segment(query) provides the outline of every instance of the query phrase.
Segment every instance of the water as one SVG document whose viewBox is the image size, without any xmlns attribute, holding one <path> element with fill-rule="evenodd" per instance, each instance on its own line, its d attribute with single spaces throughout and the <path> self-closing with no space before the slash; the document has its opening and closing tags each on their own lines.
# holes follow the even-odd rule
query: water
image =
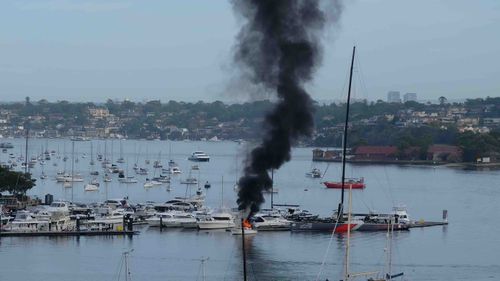
<svg viewBox="0 0 500 281">
<path fill-rule="evenodd" d="M 500 266 L 497 260 L 500 252 L 500 238 L 498 234 L 500 207 L 500 174 L 496 171 L 468 171 L 443 167 L 420 167 L 385 165 L 348 165 L 347 176 L 365 177 L 367 188 L 363 191 L 353 191 L 353 211 L 389 211 L 391 206 L 401 203 L 406 205 L 413 219 L 441 220 L 441 209 L 448 209 L 450 226 L 419 229 L 396 233 L 393 242 L 394 272 L 404 271 L 406 280 L 499 280 Z M 0 243 L 0 280 L 116 280 L 123 252 L 134 249 L 129 258 L 132 280 L 201 280 L 201 258 L 210 258 L 205 264 L 206 280 L 242 280 L 241 251 L 241 238 L 222 231 L 194 231 L 174 230 L 162 231 L 140 227 L 141 234 L 132 238 L 123 237 L 39 238 L 1 238 Z M 137 176 L 138 184 L 119 184 L 114 174 L 113 182 L 101 185 L 99 192 L 90 193 L 82 191 L 84 183 L 75 183 L 73 190 L 66 188 L 52 180 L 54 173 L 64 168 L 63 162 L 54 158 L 45 165 L 46 180 L 39 180 L 29 194 L 41 196 L 51 192 L 55 198 L 89 202 L 128 196 L 134 202 L 155 201 L 160 202 L 194 192 L 178 182 L 186 177 L 193 162 L 186 159 L 193 150 L 202 150 L 211 155 L 210 163 L 198 163 L 200 171 L 193 171 L 192 175 L 200 179 L 201 185 L 207 180 L 213 185 L 207 192 L 206 204 L 215 207 L 220 205 L 235 206 L 236 194 L 233 189 L 249 147 L 231 142 L 170 142 L 121 140 L 125 162 L 122 167 L 132 173 L 133 162 L 143 167 L 145 158 L 151 160 L 150 171 L 154 160 L 160 158 L 166 167 L 168 159 L 174 159 L 184 172 L 173 179 L 170 192 L 163 186 L 146 189 L 142 186 L 147 176 Z M 322 271 L 320 280 L 338 280 L 342 278 L 345 237 L 341 235 L 330 236 L 326 233 L 302 233 L 277 232 L 260 234 L 247 238 L 249 280 L 316 280 L 318 272 Z M 311 148 L 296 148 L 293 152 L 293 160 L 275 173 L 276 185 L 280 190 L 273 200 L 277 203 L 295 203 L 312 212 L 327 215 L 337 206 L 340 196 L 338 190 L 327 190 L 320 184 L 321 180 L 305 178 L 305 173 L 311 169 Z M 386 233 L 358 233 L 352 235 L 351 269 L 355 272 L 382 270 L 385 262 Z M 79 159 L 74 169 L 89 179 L 90 142 L 75 142 L 75 158 Z M 41 152 L 42 145 L 62 153 L 66 145 L 66 154 L 71 158 L 71 142 L 66 140 L 32 140 L 29 155 Z M 107 141 L 108 158 L 118 159 L 120 155 L 120 141 Z M 326 179 L 339 179 L 341 164 L 333 163 L 328 166 Z M 104 141 L 93 141 L 94 153 L 104 153 Z M 17 147 L 8 152 L 21 153 L 22 140 L 11 140 Z M 34 176 L 39 177 L 41 170 L 39 165 L 32 171 Z M 317 167 L 325 171 L 327 163 L 319 163 Z M 322 268 L 322 261 L 329 243 L 330 247 Z M 7 154 L 1 153 L 0 160 L 5 162 Z M 65 164 L 68 172 L 71 167 L 71 159 Z M 56 161 L 60 164 L 56 168 L 51 164 Z M 222 193 L 222 177 L 224 177 L 224 189 Z"/>
</svg>

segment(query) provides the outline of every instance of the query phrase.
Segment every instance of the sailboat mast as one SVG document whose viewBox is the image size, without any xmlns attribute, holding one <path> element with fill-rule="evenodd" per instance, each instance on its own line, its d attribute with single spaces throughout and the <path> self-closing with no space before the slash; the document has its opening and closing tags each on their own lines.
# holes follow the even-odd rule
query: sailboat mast
<svg viewBox="0 0 500 281">
<path fill-rule="evenodd" d="M 243 265 L 243 280 L 246 281 L 247 281 L 247 276 L 246 261 L 246 257 L 245 240 L 245 233 L 244 224 L 244 220 L 245 219 L 241 218 L 242 243 L 242 247 Z"/>
<path fill-rule="evenodd" d="M 75 148 L 75 142 L 76 141 L 72 140 L 72 155 L 71 172 L 71 200 L 73 203 L 74 197 L 74 191 L 73 187 L 74 183 L 74 166 L 75 160 L 74 156 Z"/>
<path fill-rule="evenodd" d="M 275 209 L 274 208 L 273 196 L 274 192 L 274 169 L 271 169 L 271 185 L 272 183 L 271 190 L 271 210 Z"/>
<path fill-rule="evenodd" d="M 27 122 L 26 125 L 26 132 L 25 149 L 25 173 L 26 175 L 29 171 L 28 162 L 28 148 L 29 130 L 29 126 Z"/>
<path fill-rule="evenodd" d="M 128 281 L 130 280 L 130 273 L 128 263 L 128 253 L 124 253 L 125 258 L 124 256 L 125 272 L 125 280 Z"/>
<path fill-rule="evenodd" d="M 341 197 L 341 202 L 339 205 L 338 214 L 338 218 L 342 220 L 343 214 L 344 195 L 345 187 L 345 172 L 347 148 L 347 139 L 348 123 L 350 107 L 350 101 L 352 81 L 353 71 L 353 67 L 355 56 L 355 51 L 357 47 L 353 46 L 352 58 L 351 63 L 349 81 L 348 93 L 346 107 L 346 112 L 344 130 L 343 138 L 342 167 L 342 174 Z"/>
<path fill-rule="evenodd" d="M 393 218 L 391 217 L 389 226 L 388 227 L 387 255 L 387 274 L 388 278 L 386 279 L 392 279 L 392 238 L 394 229 Z"/>
<path fill-rule="evenodd" d="M 349 189 L 349 199 L 348 212 L 347 233 L 346 253 L 345 258 L 345 274 L 344 279 L 345 281 L 349 281 L 350 277 L 350 270 L 349 266 L 350 262 L 350 247 L 351 223 L 352 203 L 352 184 Z"/>
<path fill-rule="evenodd" d="M 90 142 L 91 148 L 91 158 L 90 165 L 94 165 L 93 150 L 93 143 L 92 141 Z"/>
</svg>

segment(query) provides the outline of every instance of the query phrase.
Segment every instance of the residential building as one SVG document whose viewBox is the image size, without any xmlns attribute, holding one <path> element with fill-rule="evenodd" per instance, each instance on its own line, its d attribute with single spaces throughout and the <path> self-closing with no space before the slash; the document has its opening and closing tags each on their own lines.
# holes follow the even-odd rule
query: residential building
<svg viewBox="0 0 500 281">
<path fill-rule="evenodd" d="M 404 102 L 414 101 L 415 103 L 417 100 L 417 94 L 415 93 L 406 93 L 403 98 Z"/>
<path fill-rule="evenodd" d="M 400 92 L 398 91 L 389 91 L 387 95 L 387 101 L 390 103 L 401 103 L 401 99 Z"/>
</svg>

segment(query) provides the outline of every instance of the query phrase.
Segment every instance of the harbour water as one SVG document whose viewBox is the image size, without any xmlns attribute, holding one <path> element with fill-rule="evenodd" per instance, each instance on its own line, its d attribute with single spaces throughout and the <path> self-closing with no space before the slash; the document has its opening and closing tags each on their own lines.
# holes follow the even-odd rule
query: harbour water
<svg viewBox="0 0 500 281">
<path fill-rule="evenodd" d="M 395 233 L 393 241 L 393 272 L 405 272 L 405 280 L 498 280 L 500 276 L 500 239 L 498 232 L 500 221 L 500 173 L 496 171 L 472 171 L 443 167 L 380 165 L 348 165 L 347 174 L 354 177 L 364 177 L 368 188 L 361 191 L 353 191 L 353 210 L 359 212 L 374 211 L 389 211 L 393 205 L 405 204 L 413 219 L 440 220 L 443 208 L 449 211 L 449 225 Z M 132 280 L 202 280 L 201 258 L 209 258 L 204 264 L 205 280 L 242 280 L 241 249 L 241 238 L 224 231 L 160 230 L 139 226 L 140 235 L 130 237 L 116 237 L 0 238 L 0 280 L 117 280 L 123 252 L 133 249 L 129 257 Z M 96 161 L 101 185 L 98 192 L 85 192 L 83 186 L 89 179 L 90 142 L 75 142 L 75 172 L 83 175 L 86 180 L 82 183 L 74 183 L 73 189 L 64 187 L 53 179 L 57 171 L 64 170 L 64 162 L 54 157 L 44 165 L 44 171 L 49 177 L 44 180 L 39 179 L 42 170 L 38 163 L 32 171 L 38 185 L 28 193 L 42 197 L 49 192 L 54 198 L 89 203 L 128 196 L 133 203 L 149 201 L 163 202 L 174 197 L 194 193 L 196 188 L 188 189 L 179 182 L 188 175 L 193 162 L 186 160 L 193 150 L 203 150 L 211 156 L 210 163 L 197 163 L 201 170 L 192 172 L 192 176 L 198 178 L 202 187 L 206 180 L 212 184 L 206 192 L 206 205 L 216 207 L 222 204 L 233 208 L 236 204 L 236 194 L 233 187 L 240 173 L 249 145 L 232 142 L 183 142 L 116 140 L 106 142 L 108 159 L 117 160 L 122 149 L 125 162 L 121 167 L 138 178 L 137 184 L 123 184 L 118 182 L 115 173 L 112 183 L 103 183 L 100 163 Z M 345 236 L 324 233 L 261 232 L 254 236 L 246 238 L 249 280 L 338 280 L 342 278 Z M 329 215 L 338 206 L 340 191 L 325 189 L 321 184 L 321 180 L 338 180 L 340 176 L 340 163 L 311 163 L 311 148 L 294 148 L 291 162 L 275 173 L 275 184 L 279 191 L 274 197 L 274 202 L 296 204 L 314 213 Z M 354 233 L 352 235 L 351 269 L 356 272 L 382 270 L 385 262 L 386 233 Z M 143 188 L 146 176 L 135 175 L 132 168 L 135 162 L 144 167 L 146 158 L 152 162 L 148 167 L 152 174 L 152 163 L 159 158 L 165 167 L 169 159 L 176 160 L 184 174 L 174 176 L 169 191 L 165 185 L 151 188 Z M 68 156 L 66 171 L 71 169 L 71 140 L 37 139 L 30 141 L 29 155 L 40 154 L 43 146 Z M 6 161 L 9 153 L 24 154 L 24 140 L 14 139 L 15 148 L 0 154 L 0 161 Z M 313 166 L 327 171 L 324 179 L 312 179 L 304 176 Z M 93 140 L 93 153 L 104 153 L 105 141 Z M 264 207 L 269 207 L 269 194 L 267 200 Z"/>
</svg>

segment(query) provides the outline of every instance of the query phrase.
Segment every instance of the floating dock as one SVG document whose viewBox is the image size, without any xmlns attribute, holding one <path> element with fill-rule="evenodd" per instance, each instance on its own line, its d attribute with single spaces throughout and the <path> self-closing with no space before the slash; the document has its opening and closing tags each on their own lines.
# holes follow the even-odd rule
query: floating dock
<svg viewBox="0 0 500 281">
<path fill-rule="evenodd" d="M 437 222 L 435 221 L 415 221 L 410 224 L 410 228 L 419 228 L 435 226 L 444 226 L 448 225 L 448 222 L 446 221 Z"/>
<path fill-rule="evenodd" d="M 38 237 L 42 236 L 45 237 L 58 237 L 79 236 L 125 236 L 138 235 L 140 231 L 47 231 L 25 232 L 18 232 L 4 231 L 0 233 L 0 238 L 3 237 Z"/>
</svg>

